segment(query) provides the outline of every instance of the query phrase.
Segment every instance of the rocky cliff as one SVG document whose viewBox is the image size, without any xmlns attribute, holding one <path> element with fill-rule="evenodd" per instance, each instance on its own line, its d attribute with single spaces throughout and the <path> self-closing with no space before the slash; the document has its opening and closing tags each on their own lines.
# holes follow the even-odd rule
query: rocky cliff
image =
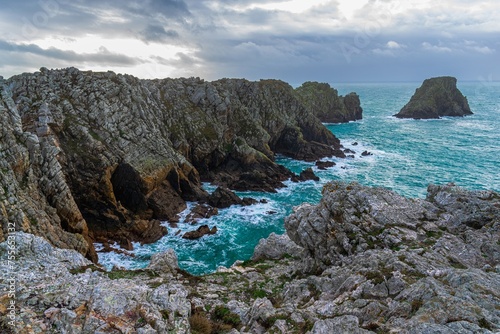
<svg viewBox="0 0 500 334">
<path fill-rule="evenodd" d="M 422 86 L 418 88 L 410 100 L 395 117 L 402 118 L 424 119 L 439 118 L 443 116 L 464 116 L 472 114 L 466 98 L 459 90 L 456 85 L 457 79 L 453 77 L 437 77 L 424 80 Z"/>
<path fill-rule="evenodd" d="M 259 242 L 252 260 L 237 263 L 230 268 L 219 268 L 217 273 L 200 277 L 193 277 L 178 269 L 176 255 L 171 250 L 153 256 L 149 267 L 143 270 L 104 272 L 75 251 L 55 249 L 41 238 L 23 233 L 14 234 L 18 252 L 15 260 L 17 273 L 16 303 L 19 314 L 15 330 L 7 321 L 9 295 L 0 295 L 1 328 L 4 333 L 92 333 L 99 332 L 122 333 L 312 333 L 494 333 L 500 330 L 500 194 L 489 191 L 468 191 L 453 185 L 429 186 L 427 199 L 407 199 L 385 189 L 364 187 L 356 183 L 335 182 L 325 185 L 321 202 L 317 206 L 307 205 L 300 206 L 286 220 L 287 235 L 273 235 Z M 9 273 L 7 257 L 8 243 L 0 243 L 0 271 Z M 0 281 L 0 291 L 9 290 L 9 281 Z"/>
<path fill-rule="evenodd" d="M 341 123 L 358 120 L 362 119 L 362 110 L 359 97 L 356 93 L 350 93 L 345 96 L 339 96 L 337 90 L 333 88 L 327 83 L 310 82 L 306 82 L 299 87 L 295 89 L 295 92 L 302 103 L 310 112 L 318 117 L 322 122 L 329 123 Z"/>
<path fill-rule="evenodd" d="M 312 161 L 324 156 L 343 156 L 338 139 L 320 123 L 316 117 L 307 111 L 297 99 L 291 86 L 281 81 L 271 80 L 252 82 L 241 79 L 224 79 L 209 83 L 197 78 L 181 79 L 143 80 L 127 75 L 118 75 L 112 72 L 98 73 L 80 71 L 75 68 L 52 70 L 42 68 L 39 72 L 15 76 L 7 80 L 0 78 L 1 101 L 0 106 L 1 135 L 0 139 L 1 169 L 0 211 L 2 224 L 1 241 L 10 223 L 20 230 L 43 236 L 59 247 L 77 249 L 91 259 L 97 260 L 91 241 L 112 239 L 126 248 L 132 247 L 130 241 L 153 242 L 167 232 L 159 220 L 175 220 L 177 213 L 184 209 L 186 200 L 205 200 L 207 195 L 201 188 L 201 179 L 234 189 L 273 191 L 294 174 L 273 161 L 276 152 L 300 159 Z"/>
</svg>

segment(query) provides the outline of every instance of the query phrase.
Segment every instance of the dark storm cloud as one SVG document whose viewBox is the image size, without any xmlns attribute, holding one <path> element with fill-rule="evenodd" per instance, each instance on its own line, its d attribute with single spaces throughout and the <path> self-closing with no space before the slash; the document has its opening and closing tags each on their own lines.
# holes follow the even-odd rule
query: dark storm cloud
<svg viewBox="0 0 500 334">
<path fill-rule="evenodd" d="M 0 17 L 6 25 L 8 23 L 17 28 L 11 35 L 15 35 L 19 38 L 39 38 L 47 35 L 62 34 L 69 34 L 73 36 L 79 36 L 89 33 L 94 33 L 112 37 L 128 36 L 132 33 L 152 37 L 158 40 L 163 33 L 164 37 L 175 35 L 175 30 L 166 26 L 170 24 L 175 25 L 184 22 L 186 17 L 191 16 L 185 2 L 176 0 L 160 0 L 138 1 L 129 0 L 121 1 L 106 1 L 94 0 L 80 1 L 58 0 L 27 0 L 25 1 L 16 1 L 20 4 L 15 6 L 13 1 L 9 1 L 7 6 L 0 11 Z M 157 28 L 162 26 L 163 32 Z"/>
<path fill-rule="evenodd" d="M 500 45 L 497 37 L 500 30 L 497 18 L 500 13 L 500 7 L 495 0 L 483 0 L 479 6 L 464 0 L 445 0 L 441 2 L 422 1 L 414 8 L 399 0 L 370 0 L 347 14 L 342 11 L 341 1 L 317 1 L 310 9 L 300 12 L 286 10 L 292 5 L 291 1 L 243 0 L 201 1 L 195 0 L 126 0 L 122 1 L 100 0 L 28 0 L 24 1 L 6 1 L 0 12 L 0 27 L 4 41 L 0 46 L 0 57 L 15 67 L 14 52 L 68 62 L 83 61 L 120 66 L 133 66 L 145 61 L 176 68 L 175 75 L 199 75 L 211 79 L 232 76 L 254 79 L 273 77 L 300 83 L 306 80 L 341 81 L 420 80 L 421 76 L 444 72 L 469 79 L 491 74 L 498 79 L 500 75 L 496 66 Z M 48 37 L 62 39 L 76 38 L 93 35 L 103 38 L 133 38 L 144 42 L 145 48 L 151 44 L 181 47 L 192 51 L 180 52 L 172 58 L 163 54 L 146 54 L 141 60 L 109 50 L 83 54 L 52 48 L 41 49 L 34 40 Z M 27 57 L 20 57 L 18 62 L 26 62 Z M 355 2 L 344 2 L 348 8 Z"/>
<path fill-rule="evenodd" d="M 63 60 L 69 62 L 81 63 L 84 62 L 88 63 L 120 65 L 125 66 L 131 66 L 139 64 L 144 61 L 124 55 L 113 53 L 103 47 L 99 47 L 99 52 L 93 53 L 82 53 L 80 54 L 73 51 L 61 50 L 53 47 L 46 49 L 41 48 L 34 44 L 14 44 L 0 40 L 0 51 L 5 51 L 17 53 L 26 53 L 40 56 L 48 58 Z"/>
<path fill-rule="evenodd" d="M 171 29 L 167 30 L 163 27 L 159 25 L 148 25 L 141 33 L 143 40 L 147 42 L 162 42 L 168 40 L 174 39 L 179 37 L 179 33 L 176 31 Z"/>
</svg>

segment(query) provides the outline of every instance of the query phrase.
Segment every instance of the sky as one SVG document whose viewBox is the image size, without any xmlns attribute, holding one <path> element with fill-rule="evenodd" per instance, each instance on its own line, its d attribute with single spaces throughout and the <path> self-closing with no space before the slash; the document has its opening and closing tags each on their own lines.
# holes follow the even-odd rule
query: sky
<svg viewBox="0 0 500 334">
<path fill-rule="evenodd" d="M 272 78 L 284 80 L 296 86 L 305 81 L 348 82 L 420 81 L 426 78 L 450 74 L 461 80 L 500 81 L 500 0 L 268 0 L 119 0 L 0 0 L 0 74 L 6 78 L 25 72 L 35 72 L 41 67 L 53 68 L 76 67 L 81 70 L 108 71 L 131 74 L 140 78 L 199 77 L 208 80 L 231 77 L 253 80 Z"/>
</svg>

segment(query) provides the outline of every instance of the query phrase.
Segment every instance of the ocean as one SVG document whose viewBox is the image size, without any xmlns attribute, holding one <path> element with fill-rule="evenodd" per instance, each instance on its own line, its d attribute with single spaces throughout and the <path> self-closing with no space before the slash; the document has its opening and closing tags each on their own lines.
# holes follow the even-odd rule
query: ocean
<svg viewBox="0 0 500 334">
<path fill-rule="evenodd" d="M 277 161 L 297 173 L 310 166 L 321 179 L 319 182 L 310 181 L 299 183 L 286 182 L 287 187 L 280 189 L 274 194 L 251 192 L 237 192 L 238 195 L 268 200 L 267 202 L 245 207 L 237 206 L 219 210 L 219 215 L 199 221 L 196 225 L 181 222 L 175 227 L 166 225 L 170 233 L 156 243 L 145 245 L 134 243 L 134 257 L 113 253 L 99 253 L 99 262 L 110 270 L 114 266 L 133 269 L 146 267 L 152 254 L 172 248 L 176 251 L 181 268 L 195 275 L 212 273 L 220 266 L 230 266 L 237 260 L 245 260 L 250 258 L 257 243 L 272 232 L 284 234 L 283 218 L 291 213 L 293 206 L 306 202 L 314 204 L 320 202 L 322 185 L 331 180 L 356 181 L 364 185 L 388 188 L 404 196 L 425 198 L 427 184 L 443 184 L 451 182 L 469 189 L 489 189 L 500 191 L 500 82 L 458 82 L 458 87 L 468 99 L 473 115 L 462 118 L 444 118 L 437 120 L 409 120 L 392 117 L 405 105 L 421 83 L 400 83 L 330 84 L 343 95 L 353 91 L 359 94 L 363 111 L 363 120 L 342 124 L 325 124 L 340 140 L 344 147 L 354 151 L 354 158 L 340 159 L 336 158 L 326 159 L 337 163 L 334 167 L 323 171 L 316 168 L 313 164 L 278 156 Z M 196 229 L 203 224 L 218 227 L 217 234 L 203 237 L 197 240 L 187 240 L 180 238 L 184 232 Z M 205 183 L 207 191 L 213 191 L 216 187 Z M 188 203 L 188 209 L 183 213 L 184 217 L 194 203 Z M 371 155 L 361 156 L 367 150 Z M 102 245 L 96 244 L 97 250 L 101 249 Z"/>
</svg>

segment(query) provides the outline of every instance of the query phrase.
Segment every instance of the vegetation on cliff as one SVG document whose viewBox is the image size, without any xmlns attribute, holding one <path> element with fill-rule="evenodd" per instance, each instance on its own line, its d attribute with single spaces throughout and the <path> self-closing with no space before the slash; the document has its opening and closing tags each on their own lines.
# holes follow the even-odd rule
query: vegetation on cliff
<svg viewBox="0 0 500 334">
<path fill-rule="evenodd" d="M 333 88 L 327 83 L 310 82 L 306 82 L 294 90 L 298 98 L 308 111 L 318 117 L 322 122 L 329 123 L 341 123 L 358 120 L 362 119 L 362 110 L 360 103 L 359 96 L 355 93 L 350 93 L 345 96 L 339 96 L 337 90 Z"/>
</svg>

